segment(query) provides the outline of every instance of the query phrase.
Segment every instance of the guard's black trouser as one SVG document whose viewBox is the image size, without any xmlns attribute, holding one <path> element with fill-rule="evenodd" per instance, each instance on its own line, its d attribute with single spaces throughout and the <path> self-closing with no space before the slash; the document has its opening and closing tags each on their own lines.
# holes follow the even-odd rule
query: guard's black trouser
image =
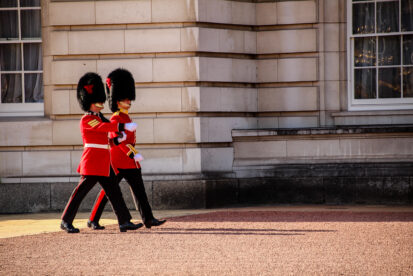
<svg viewBox="0 0 413 276">
<path fill-rule="evenodd" d="M 111 175 L 107 177 L 102 176 L 82 175 L 78 185 L 74 190 L 68 202 L 62 215 L 62 220 L 72 224 L 81 203 L 84 198 L 97 182 L 101 185 L 107 196 L 114 210 L 118 220 L 119 224 L 122 224 L 130 221 L 131 217 L 130 213 L 126 205 L 119 187 L 118 182 L 115 183 L 115 177 L 113 172 L 111 169 Z"/>
<path fill-rule="evenodd" d="M 119 187 L 120 181 L 124 178 L 130 186 L 135 203 L 138 210 L 144 223 L 148 220 L 150 220 L 154 218 L 146 193 L 141 173 L 141 169 L 118 169 L 119 171 L 118 175 L 116 175 L 115 186 Z M 101 190 L 97 197 L 94 205 L 92 209 L 89 221 L 99 222 L 99 218 L 100 219 L 106 204 L 108 200 L 105 194 L 105 190 Z"/>
</svg>

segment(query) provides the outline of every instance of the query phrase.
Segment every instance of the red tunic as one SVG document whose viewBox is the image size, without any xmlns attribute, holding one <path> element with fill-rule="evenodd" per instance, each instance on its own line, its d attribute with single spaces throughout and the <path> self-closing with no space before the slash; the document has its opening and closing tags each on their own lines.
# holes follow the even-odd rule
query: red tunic
<svg viewBox="0 0 413 276">
<path fill-rule="evenodd" d="M 110 150 L 111 158 L 111 162 L 114 169 L 124 169 L 141 168 L 139 162 L 135 162 L 131 157 L 137 154 L 135 147 L 136 139 L 136 131 L 130 132 L 125 130 L 126 136 L 127 134 L 127 139 L 119 144 L 118 146 L 111 146 Z M 110 120 L 113 123 L 128 123 L 132 122 L 132 121 L 127 113 L 127 110 L 121 110 L 123 111 L 118 111 L 113 114 Z M 110 139 L 115 137 L 119 135 L 114 132 L 110 132 Z"/>
<path fill-rule="evenodd" d="M 113 132 L 118 131 L 119 125 L 118 123 L 109 123 L 103 122 L 99 116 L 88 113 L 83 116 L 80 122 L 80 128 L 84 146 L 84 149 L 80 163 L 77 171 L 82 175 L 89 175 L 104 176 L 108 177 L 110 173 L 110 154 L 108 144 L 108 132 Z"/>
</svg>

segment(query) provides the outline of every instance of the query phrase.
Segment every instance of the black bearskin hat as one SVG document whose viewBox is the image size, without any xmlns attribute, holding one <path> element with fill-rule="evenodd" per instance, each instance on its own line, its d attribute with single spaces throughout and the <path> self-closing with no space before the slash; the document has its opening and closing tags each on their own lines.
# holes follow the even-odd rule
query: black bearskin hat
<svg viewBox="0 0 413 276">
<path fill-rule="evenodd" d="M 82 76 L 78 82 L 77 91 L 77 98 L 81 108 L 85 111 L 89 111 L 90 107 L 92 103 L 102 102 L 102 103 L 106 101 L 106 97 L 101 77 L 97 73 L 89 72 Z"/>
<path fill-rule="evenodd" d="M 109 74 L 106 80 L 106 92 L 108 96 L 109 104 L 110 109 L 115 113 L 118 109 L 117 102 L 123 100 L 128 99 L 132 101 L 135 100 L 135 82 L 133 77 L 131 73 L 125 69 L 119 68 Z"/>
</svg>

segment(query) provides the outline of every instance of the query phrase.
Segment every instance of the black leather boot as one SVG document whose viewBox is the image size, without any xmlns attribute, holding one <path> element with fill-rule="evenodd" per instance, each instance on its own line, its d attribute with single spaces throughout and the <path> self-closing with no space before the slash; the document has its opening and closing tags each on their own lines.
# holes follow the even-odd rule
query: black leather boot
<svg viewBox="0 0 413 276">
<path fill-rule="evenodd" d="M 101 230 L 105 229 L 105 227 L 100 225 L 99 222 L 92 221 L 88 220 L 87 225 L 90 228 L 94 230 Z"/>
<path fill-rule="evenodd" d="M 159 226 L 166 222 L 166 220 L 159 220 L 155 218 L 153 218 L 153 219 L 145 221 L 144 223 L 146 228 L 151 228 L 153 226 Z"/>
<path fill-rule="evenodd" d="M 119 225 L 120 231 L 121 232 L 126 232 L 128 230 L 135 230 L 140 228 L 144 225 L 142 223 L 134 224 L 131 222 L 129 221 L 125 223 Z"/>
<path fill-rule="evenodd" d="M 79 233 L 79 229 L 75 228 L 72 224 L 68 223 L 69 222 L 62 221 L 60 227 L 61 229 L 66 231 L 68 233 Z"/>
</svg>

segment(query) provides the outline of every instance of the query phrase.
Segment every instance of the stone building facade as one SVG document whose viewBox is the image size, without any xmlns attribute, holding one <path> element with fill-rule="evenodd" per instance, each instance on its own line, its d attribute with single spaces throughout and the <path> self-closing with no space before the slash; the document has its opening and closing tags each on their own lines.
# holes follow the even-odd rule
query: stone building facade
<svg viewBox="0 0 413 276">
<path fill-rule="evenodd" d="M 115 68 L 124 67 L 133 73 L 136 83 L 136 101 L 132 104 L 131 117 L 138 125 L 136 146 L 146 159 L 142 164 L 146 189 L 153 208 L 199 208 L 248 203 L 411 203 L 413 199 L 413 134 L 413 105 L 407 93 L 413 86 L 408 63 L 400 63 L 405 79 L 401 81 L 406 96 L 400 99 L 360 98 L 354 88 L 360 68 L 354 65 L 354 57 L 361 34 L 353 31 L 357 1 L 343 0 L 268 1 L 251 0 L 134 0 L 105 1 L 40 0 L 44 99 L 40 111 L 22 110 L 13 113 L 8 105 L 0 104 L 0 212 L 29 212 L 62 209 L 78 180 L 76 170 L 83 148 L 78 124 L 82 113 L 76 99 L 76 84 L 81 75 L 89 71 L 97 72 L 104 78 Z M 405 42 L 409 50 L 412 30 L 398 30 L 394 35 Z M 411 8 L 412 1 L 396 0 L 397 4 Z M 88 209 L 94 198 L 93 193 L 82 207 Z M 367 37 L 381 40 L 380 34 L 368 33 Z M 372 1 L 363 4 L 371 4 L 378 10 L 379 2 Z M 124 195 L 132 206 L 129 192 L 125 190 Z M 372 70 L 382 70 L 377 62 Z M 110 117 L 110 111 L 106 104 L 104 111 Z M 398 18 L 404 18 L 403 9 Z"/>
</svg>

